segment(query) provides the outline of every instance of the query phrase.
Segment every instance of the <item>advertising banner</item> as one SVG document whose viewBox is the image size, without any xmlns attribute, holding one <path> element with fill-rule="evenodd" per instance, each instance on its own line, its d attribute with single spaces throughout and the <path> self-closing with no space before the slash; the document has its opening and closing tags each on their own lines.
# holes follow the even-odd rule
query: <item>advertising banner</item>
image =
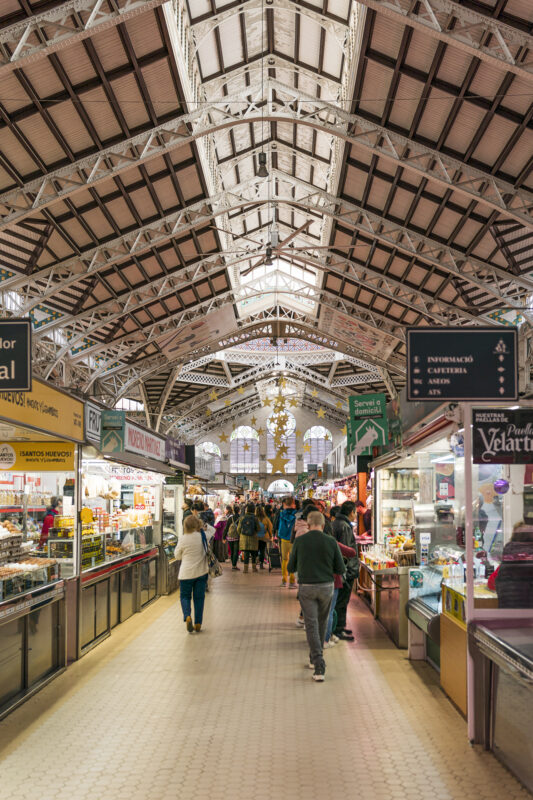
<svg viewBox="0 0 533 800">
<path fill-rule="evenodd" d="M 477 464 L 533 464 L 533 408 L 515 410 L 499 409 L 473 409 L 473 462 Z"/>
<path fill-rule="evenodd" d="M 355 319 L 349 314 L 322 306 L 320 317 L 320 327 L 322 333 L 344 339 L 353 343 L 355 347 L 369 354 L 378 356 L 385 361 L 399 342 L 395 337 L 377 330 Z"/>
<path fill-rule="evenodd" d="M 125 449 L 129 452 L 160 461 L 165 461 L 165 442 L 164 438 L 152 433 L 139 428 L 126 420 L 125 433 Z"/>
<path fill-rule="evenodd" d="M 84 436 L 84 408 L 83 403 L 55 389 L 43 382 L 34 379 L 32 391 L 27 392 L 17 391 L 0 392 L 0 417 L 56 435 L 60 438 L 66 438 L 79 442 L 83 442 Z"/>
<path fill-rule="evenodd" d="M 5 442 L 0 444 L 0 472 L 7 471 L 23 472 L 21 471 L 43 472 L 47 471 L 74 472 L 74 444 L 61 442 Z"/>
<path fill-rule="evenodd" d="M 232 304 L 208 315 L 202 319 L 186 324 L 177 331 L 171 334 L 160 343 L 161 350 L 166 354 L 169 359 L 175 359 L 216 339 L 223 339 L 234 331 L 237 326 L 234 310 Z"/>
</svg>

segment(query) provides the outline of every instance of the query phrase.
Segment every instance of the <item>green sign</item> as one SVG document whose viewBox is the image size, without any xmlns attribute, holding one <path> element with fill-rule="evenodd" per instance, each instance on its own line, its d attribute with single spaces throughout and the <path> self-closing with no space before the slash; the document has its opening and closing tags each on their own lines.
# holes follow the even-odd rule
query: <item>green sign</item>
<svg viewBox="0 0 533 800">
<path fill-rule="evenodd" d="M 376 394 L 372 394 L 353 396 L 349 396 L 349 405 L 350 417 L 352 420 L 375 419 L 382 419 L 386 417 L 386 396 L 381 392 Z"/>
<path fill-rule="evenodd" d="M 349 416 L 346 421 L 347 439 L 347 454 L 349 455 L 353 450 L 354 445 L 353 436 L 353 422 Z"/>
<path fill-rule="evenodd" d="M 384 446 L 388 444 L 388 428 L 387 419 L 368 419 L 352 421 L 352 431 L 353 447 L 357 455 L 368 456 L 372 456 L 372 448 L 379 446 Z"/>
<path fill-rule="evenodd" d="M 103 410 L 101 417 L 101 450 L 105 453 L 116 453 L 123 452 L 125 448 L 125 412 L 114 410 Z"/>
<path fill-rule="evenodd" d="M 181 470 L 175 474 L 176 475 L 165 477 L 165 485 L 177 485 L 184 486 L 185 483 L 184 478 L 184 474 Z"/>
</svg>

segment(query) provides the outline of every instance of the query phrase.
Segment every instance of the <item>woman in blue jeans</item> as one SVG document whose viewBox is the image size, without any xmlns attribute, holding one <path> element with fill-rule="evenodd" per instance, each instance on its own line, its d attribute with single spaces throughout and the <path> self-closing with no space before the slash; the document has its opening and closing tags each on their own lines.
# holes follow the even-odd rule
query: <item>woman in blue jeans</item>
<svg viewBox="0 0 533 800">
<path fill-rule="evenodd" d="M 175 558 L 181 561 L 179 574 L 180 584 L 180 598 L 183 615 L 188 633 L 200 632 L 202 626 L 205 597 L 208 575 L 208 564 L 202 534 L 204 525 L 201 519 L 192 515 L 183 520 L 183 533 L 175 550 Z M 209 527 L 210 533 L 204 533 L 207 540 L 213 536 L 213 529 Z M 194 626 L 192 619 L 191 597 L 194 605 Z"/>
</svg>

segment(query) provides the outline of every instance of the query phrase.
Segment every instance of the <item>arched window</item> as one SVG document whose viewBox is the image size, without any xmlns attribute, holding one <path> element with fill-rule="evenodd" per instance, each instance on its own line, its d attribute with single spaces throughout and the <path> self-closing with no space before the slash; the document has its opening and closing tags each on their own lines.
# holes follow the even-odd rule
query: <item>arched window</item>
<svg viewBox="0 0 533 800">
<path fill-rule="evenodd" d="M 323 426 L 313 426 L 306 431 L 303 438 L 303 457 L 304 469 L 307 470 L 308 464 L 312 464 L 321 465 L 332 449 L 332 435 L 330 431 Z"/>
<path fill-rule="evenodd" d="M 256 430 L 248 426 L 240 426 L 232 432 L 230 439 L 230 472 L 235 473 L 246 474 L 259 472 L 259 436 Z"/>
<path fill-rule="evenodd" d="M 214 462 L 214 469 L 216 474 L 221 473 L 221 451 L 218 445 L 213 442 L 208 441 L 196 446 L 196 453 L 209 459 L 212 458 Z"/>
<path fill-rule="evenodd" d="M 271 414 L 267 420 L 266 424 L 267 430 L 267 457 L 266 465 L 267 473 L 272 473 L 272 466 L 268 459 L 275 458 L 280 448 L 286 448 L 286 452 L 282 453 L 283 457 L 290 459 L 285 466 L 286 473 L 296 473 L 296 436 L 295 434 L 296 422 L 294 415 L 290 412 L 286 410 L 278 414 Z M 281 437 L 276 443 L 275 438 L 278 427 L 280 427 Z"/>
</svg>

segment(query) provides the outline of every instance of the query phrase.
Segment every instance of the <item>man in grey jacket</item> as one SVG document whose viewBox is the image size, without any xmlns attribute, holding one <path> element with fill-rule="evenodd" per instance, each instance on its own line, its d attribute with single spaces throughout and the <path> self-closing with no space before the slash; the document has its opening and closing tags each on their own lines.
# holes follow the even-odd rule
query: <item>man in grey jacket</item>
<svg viewBox="0 0 533 800">
<path fill-rule="evenodd" d="M 337 626 L 334 632 L 339 639 L 354 641 L 354 637 L 351 630 L 346 628 L 347 609 L 355 580 L 359 573 L 359 560 L 357 556 L 348 561 L 342 587 L 339 592 L 335 609 L 337 614 Z M 350 501 L 346 501 L 342 505 L 339 512 L 333 520 L 333 533 L 337 541 L 358 551 L 355 539 L 352 523 L 356 518 L 356 504 Z"/>
</svg>

